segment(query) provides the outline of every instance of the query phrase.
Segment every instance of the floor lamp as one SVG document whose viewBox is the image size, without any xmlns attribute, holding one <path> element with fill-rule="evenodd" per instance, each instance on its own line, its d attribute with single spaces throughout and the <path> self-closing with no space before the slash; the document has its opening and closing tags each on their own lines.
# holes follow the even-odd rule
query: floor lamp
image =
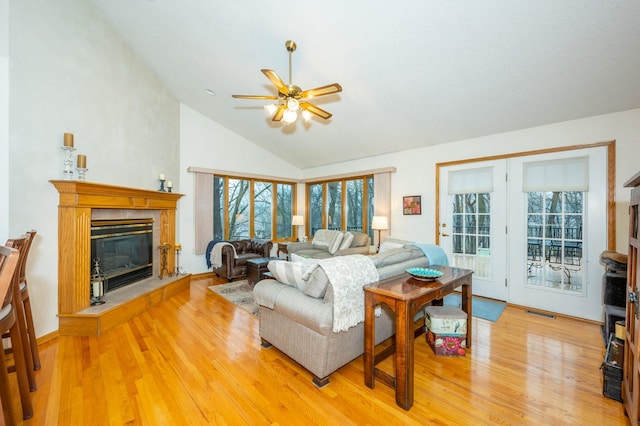
<svg viewBox="0 0 640 426">
<path fill-rule="evenodd" d="M 297 232 L 297 240 L 300 241 L 299 230 L 299 226 L 305 225 L 304 224 L 304 217 L 301 215 L 293 215 L 292 220 L 292 225 L 298 227 Z"/>
<path fill-rule="evenodd" d="M 373 216 L 372 219 L 372 224 L 371 226 L 373 230 L 377 230 L 378 232 L 378 242 L 376 252 L 380 251 L 379 250 L 381 241 L 380 242 L 381 236 L 381 230 L 387 230 L 388 228 L 388 221 L 387 216 Z"/>
</svg>

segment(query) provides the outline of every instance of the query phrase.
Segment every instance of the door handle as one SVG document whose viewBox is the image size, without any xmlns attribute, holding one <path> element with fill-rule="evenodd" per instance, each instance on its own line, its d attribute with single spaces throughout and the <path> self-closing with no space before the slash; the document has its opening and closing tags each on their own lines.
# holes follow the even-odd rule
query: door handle
<svg viewBox="0 0 640 426">
<path fill-rule="evenodd" d="M 441 233 L 441 236 L 446 237 L 447 237 L 451 234 L 445 233 Z"/>
</svg>

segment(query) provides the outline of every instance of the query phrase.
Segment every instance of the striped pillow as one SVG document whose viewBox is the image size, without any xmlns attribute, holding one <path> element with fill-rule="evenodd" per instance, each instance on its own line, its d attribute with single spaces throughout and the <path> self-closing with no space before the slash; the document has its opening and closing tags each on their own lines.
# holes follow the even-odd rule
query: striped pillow
<svg viewBox="0 0 640 426">
<path fill-rule="evenodd" d="M 317 265 L 310 264 L 299 262 L 292 262 L 281 260 L 273 260 L 268 263 L 268 269 L 273 275 L 275 279 L 285 284 L 296 287 L 302 291 L 306 290 L 307 284 L 303 278 L 308 271 L 316 267 Z"/>
</svg>

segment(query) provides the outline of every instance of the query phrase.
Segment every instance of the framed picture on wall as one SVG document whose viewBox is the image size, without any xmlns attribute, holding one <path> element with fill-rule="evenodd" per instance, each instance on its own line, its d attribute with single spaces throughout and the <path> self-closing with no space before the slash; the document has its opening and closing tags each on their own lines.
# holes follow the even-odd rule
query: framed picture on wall
<svg viewBox="0 0 640 426">
<path fill-rule="evenodd" d="M 403 215 L 421 215 L 421 196 L 403 196 Z"/>
</svg>

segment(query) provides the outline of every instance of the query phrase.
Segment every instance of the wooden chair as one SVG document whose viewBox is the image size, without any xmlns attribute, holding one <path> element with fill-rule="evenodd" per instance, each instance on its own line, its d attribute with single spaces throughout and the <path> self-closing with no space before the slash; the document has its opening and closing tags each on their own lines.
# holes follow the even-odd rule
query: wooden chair
<svg viewBox="0 0 640 426">
<path fill-rule="evenodd" d="M 26 233 L 27 241 L 24 250 L 24 254 L 21 253 L 18 272 L 19 286 L 21 298 L 24 310 L 29 342 L 31 357 L 31 363 L 34 370 L 38 370 L 41 368 L 41 364 L 39 354 L 30 301 L 30 297 L 27 284 L 26 273 L 27 260 L 32 243 L 35 238 L 37 231 L 31 230 Z"/>
<path fill-rule="evenodd" d="M 30 396 L 22 343 L 19 333 L 16 311 L 12 303 L 14 292 L 13 287 L 17 285 L 16 272 L 18 266 L 19 256 L 19 250 L 0 245 L 0 296 L 3 302 L 0 312 L 0 332 L 9 331 L 15 349 L 14 358 L 16 365 L 16 374 L 22 406 L 23 418 L 27 419 L 33 417 L 33 407 Z M 4 356 L 0 356 L 0 400 L 2 404 L 3 418 L 4 423 L 8 425 L 15 425 L 11 400 L 11 395 L 8 371 Z"/>
<path fill-rule="evenodd" d="M 27 374 L 30 390 L 34 392 L 37 388 L 35 377 L 33 361 L 31 353 L 25 310 L 20 289 L 21 271 L 26 268 L 26 259 L 28 252 L 29 237 L 23 234 L 21 237 L 7 240 L 6 246 L 17 249 L 20 254 L 17 270 L 14 275 L 14 279 L 17 283 L 13 289 L 13 305 L 16 312 L 18 327 L 20 332 L 21 346 L 24 352 L 24 356 L 27 368 Z M 13 339 L 11 339 L 11 348 L 5 350 L 5 354 L 13 351 L 14 345 Z M 15 367 L 15 364 L 9 367 L 9 372 L 13 372 Z M 3 338 L 11 336 L 3 333 Z"/>
</svg>

